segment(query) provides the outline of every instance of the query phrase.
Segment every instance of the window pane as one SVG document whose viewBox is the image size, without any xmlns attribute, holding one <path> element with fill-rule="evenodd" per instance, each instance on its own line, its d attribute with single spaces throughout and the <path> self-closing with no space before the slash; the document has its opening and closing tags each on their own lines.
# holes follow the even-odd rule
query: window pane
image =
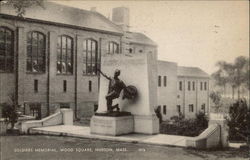
<svg viewBox="0 0 250 160">
<path fill-rule="evenodd" d="M 63 61 L 61 63 L 61 73 L 66 73 L 66 63 L 67 62 Z"/>
<path fill-rule="evenodd" d="M 61 73 L 61 67 L 62 69 L 61 65 L 61 62 L 59 61 L 57 61 L 57 73 Z"/>
<path fill-rule="evenodd" d="M 83 63 L 83 67 L 82 70 L 83 74 L 86 74 L 86 63 Z"/>
<path fill-rule="evenodd" d="M 38 47 L 36 46 L 32 46 L 32 55 L 33 57 L 37 57 Z"/>
<path fill-rule="evenodd" d="M 0 56 L 4 56 L 5 54 L 5 50 L 0 49 Z"/>
<path fill-rule="evenodd" d="M 62 48 L 66 48 L 66 37 L 62 36 Z"/>
<path fill-rule="evenodd" d="M 67 53 L 67 60 L 70 61 L 72 60 L 72 50 L 68 50 Z"/>
<path fill-rule="evenodd" d="M 5 50 L 5 43 L 4 42 L 0 42 L 0 50 Z"/>
<path fill-rule="evenodd" d="M 44 60 L 43 59 L 39 59 L 38 62 L 38 71 L 40 72 L 44 72 L 45 70 Z"/>
<path fill-rule="evenodd" d="M 95 75 L 96 73 L 96 65 L 94 64 L 92 64 L 92 74 Z"/>
<path fill-rule="evenodd" d="M 92 52 L 92 63 L 95 63 L 96 61 L 96 53 L 94 52 Z"/>
<path fill-rule="evenodd" d="M 96 49 L 96 42 L 94 41 L 92 41 L 92 45 L 91 49 L 94 53 Z"/>
<path fill-rule="evenodd" d="M 7 43 L 6 46 L 6 50 L 12 50 L 13 48 L 12 49 L 12 44 L 11 43 Z"/>
<path fill-rule="evenodd" d="M 83 63 L 86 63 L 86 52 L 83 52 Z"/>
<path fill-rule="evenodd" d="M 71 62 L 67 62 L 67 72 L 69 73 L 73 73 L 73 69 L 72 64 Z"/>
<path fill-rule="evenodd" d="M 62 49 L 62 61 L 66 61 L 66 49 Z"/>
<path fill-rule="evenodd" d="M 32 64 L 31 59 L 28 59 L 27 62 L 27 71 L 31 71 L 30 72 L 32 71 Z"/>
<path fill-rule="evenodd" d="M 67 48 L 70 49 L 72 48 L 72 40 L 69 38 L 67 38 Z"/>
<path fill-rule="evenodd" d="M 91 40 L 87 40 L 87 50 L 90 51 L 91 49 Z"/>
<path fill-rule="evenodd" d="M 9 57 L 5 60 L 7 60 L 6 63 L 6 70 L 9 71 L 13 71 L 13 64 L 14 66 L 13 58 L 11 57 Z"/>
<path fill-rule="evenodd" d="M 92 68 L 91 64 L 87 64 L 87 74 L 91 74 L 92 69 L 91 66 Z"/>
<path fill-rule="evenodd" d="M 0 71 L 5 71 L 5 57 L 4 56 L 0 56 Z"/>
<path fill-rule="evenodd" d="M 61 49 L 59 49 L 61 48 L 57 49 L 57 60 L 61 60 Z"/>
<path fill-rule="evenodd" d="M 32 47 L 33 46 L 29 45 L 27 47 L 27 56 L 29 57 L 33 56 L 31 55 L 32 53 Z"/>
<path fill-rule="evenodd" d="M 58 37 L 57 46 L 57 48 L 61 48 L 61 37 Z"/>
<path fill-rule="evenodd" d="M 5 41 L 4 33 L 4 29 L 2 28 L 0 28 L 0 43 Z"/>
<path fill-rule="evenodd" d="M 32 35 L 32 45 L 37 46 L 38 44 L 38 34 L 35 32 L 33 32 Z"/>
<path fill-rule="evenodd" d="M 86 45 L 87 41 L 85 40 L 83 43 L 83 51 L 86 51 L 87 47 L 86 49 Z"/>
<path fill-rule="evenodd" d="M 45 42 L 45 40 L 44 35 L 40 34 L 39 35 L 39 40 L 38 38 L 39 48 L 44 48 Z"/>
<path fill-rule="evenodd" d="M 31 45 L 32 41 L 32 39 L 31 32 L 27 34 L 27 44 L 30 45 Z"/>
<path fill-rule="evenodd" d="M 41 57 L 45 57 L 45 50 L 43 48 L 39 48 L 38 51 L 38 56 Z"/>
<path fill-rule="evenodd" d="M 6 39 L 8 43 L 11 43 L 12 41 L 12 32 L 7 30 L 6 31 Z"/>
<path fill-rule="evenodd" d="M 32 62 L 32 72 L 38 72 L 39 70 L 39 68 L 38 61 L 33 59 Z"/>
</svg>

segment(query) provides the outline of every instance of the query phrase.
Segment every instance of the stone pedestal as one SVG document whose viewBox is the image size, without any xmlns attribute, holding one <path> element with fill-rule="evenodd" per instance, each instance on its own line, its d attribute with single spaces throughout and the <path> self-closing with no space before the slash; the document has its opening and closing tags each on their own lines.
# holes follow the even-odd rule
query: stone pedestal
<svg viewBox="0 0 250 160">
<path fill-rule="evenodd" d="M 91 133 L 92 134 L 108 135 L 115 136 L 132 133 L 134 130 L 134 120 L 132 115 L 116 117 L 95 115 L 91 119 L 90 127 Z"/>
<path fill-rule="evenodd" d="M 73 113 L 72 109 L 62 109 L 60 110 L 62 114 L 62 120 L 64 125 L 73 125 Z"/>
<path fill-rule="evenodd" d="M 155 134 L 159 133 L 159 120 L 156 115 L 135 115 L 134 118 L 134 132 L 138 133 L 149 134 Z"/>
<path fill-rule="evenodd" d="M 229 133 L 228 129 L 229 130 L 226 119 L 222 116 L 224 115 L 216 114 L 210 114 L 210 116 L 209 125 L 218 124 L 220 127 L 220 140 L 222 147 L 228 147 L 229 145 L 228 138 L 229 134 L 228 131 Z"/>
</svg>

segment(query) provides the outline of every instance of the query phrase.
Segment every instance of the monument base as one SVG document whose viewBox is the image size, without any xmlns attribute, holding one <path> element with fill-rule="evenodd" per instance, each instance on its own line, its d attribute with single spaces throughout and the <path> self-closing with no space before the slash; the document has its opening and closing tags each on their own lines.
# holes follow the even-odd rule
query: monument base
<svg viewBox="0 0 250 160">
<path fill-rule="evenodd" d="M 126 134 L 132 133 L 134 130 L 134 120 L 132 115 L 128 115 L 118 116 L 120 117 L 115 116 L 99 115 L 94 115 L 91 119 L 90 128 L 91 134 L 95 134 L 106 135 L 116 136 Z"/>
<path fill-rule="evenodd" d="M 134 115 L 134 131 L 135 133 L 152 134 L 158 134 L 159 132 L 159 120 L 156 115 Z"/>
</svg>

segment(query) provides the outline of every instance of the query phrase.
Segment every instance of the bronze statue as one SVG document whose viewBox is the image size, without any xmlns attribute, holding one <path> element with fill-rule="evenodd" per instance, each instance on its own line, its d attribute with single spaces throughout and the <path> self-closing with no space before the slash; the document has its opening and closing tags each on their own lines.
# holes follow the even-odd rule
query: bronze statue
<svg viewBox="0 0 250 160">
<path fill-rule="evenodd" d="M 116 69 L 114 73 L 114 77 L 113 78 L 108 76 L 103 73 L 101 72 L 103 71 L 98 70 L 101 74 L 102 75 L 109 80 L 108 94 L 106 96 L 107 104 L 107 108 L 108 112 L 111 112 L 116 108 L 117 111 L 120 111 L 119 105 L 117 104 L 113 106 L 112 105 L 113 100 L 117 98 L 119 98 L 120 94 L 123 89 L 126 89 L 126 86 L 123 82 L 123 81 L 118 78 L 120 74 L 120 70 Z"/>
</svg>

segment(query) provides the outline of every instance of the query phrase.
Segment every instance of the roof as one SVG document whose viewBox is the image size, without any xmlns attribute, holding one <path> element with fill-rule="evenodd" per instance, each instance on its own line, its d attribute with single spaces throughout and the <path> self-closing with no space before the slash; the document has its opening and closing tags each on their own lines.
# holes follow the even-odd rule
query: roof
<svg viewBox="0 0 250 160">
<path fill-rule="evenodd" d="M 90 11 L 76 8 L 62 5 L 52 2 L 50 2 L 44 1 L 44 8 L 43 8 L 39 6 L 34 6 L 30 8 L 27 9 L 24 18 L 29 18 L 39 20 L 47 21 L 55 23 L 59 23 L 69 25 L 81 27 L 94 29 L 96 30 L 112 32 L 116 33 L 123 34 L 123 31 L 116 25 L 111 21 L 99 13 L 94 11 Z M 6 5 L 2 5 L 1 8 L 0 13 L 5 14 L 12 15 L 16 16 L 15 10 L 10 6 Z"/>
<path fill-rule="evenodd" d="M 134 43 L 138 44 L 149 45 L 157 46 L 157 44 L 152 40 L 148 37 L 142 33 L 134 32 L 128 32 L 129 40 L 130 43 Z"/>
<path fill-rule="evenodd" d="M 177 73 L 178 76 L 191 77 L 196 77 L 209 78 L 209 75 L 205 72 L 199 68 L 197 67 L 188 67 L 178 66 Z"/>
</svg>

